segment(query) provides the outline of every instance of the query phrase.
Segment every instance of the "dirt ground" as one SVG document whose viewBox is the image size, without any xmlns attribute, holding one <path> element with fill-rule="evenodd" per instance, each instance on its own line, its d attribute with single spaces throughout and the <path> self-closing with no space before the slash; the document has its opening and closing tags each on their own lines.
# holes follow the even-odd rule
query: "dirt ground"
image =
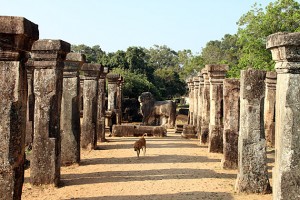
<svg viewBox="0 0 300 200">
<path fill-rule="evenodd" d="M 105 143 L 98 143 L 100 150 L 86 151 L 82 152 L 82 161 L 80 166 L 61 167 L 61 186 L 57 188 L 49 186 L 32 187 L 29 182 L 30 169 L 26 170 L 22 198 L 23 200 L 62 199 L 114 200 L 171 199 L 181 199 L 185 200 L 196 199 L 230 200 L 234 199 L 241 200 L 272 200 L 271 195 L 254 195 L 238 194 L 234 192 L 234 186 L 236 178 L 236 170 L 223 170 L 220 166 L 221 154 L 208 153 L 207 146 L 199 145 L 197 139 L 182 139 L 179 134 L 168 133 L 168 137 L 162 138 L 146 137 L 147 145 L 147 151 L 146 156 L 142 156 L 138 160 L 132 146 L 136 138 L 108 138 L 109 141 Z M 267 160 L 271 163 L 270 170 L 273 163 L 273 155 L 268 154 L 272 157 Z"/>
</svg>

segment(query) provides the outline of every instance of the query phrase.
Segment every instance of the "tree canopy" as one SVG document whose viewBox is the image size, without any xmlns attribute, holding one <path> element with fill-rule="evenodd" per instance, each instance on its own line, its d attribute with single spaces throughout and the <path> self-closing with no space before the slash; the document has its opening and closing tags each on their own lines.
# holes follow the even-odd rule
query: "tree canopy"
<svg viewBox="0 0 300 200">
<path fill-rule="evenodd" d="M 186 81 L 189 77 L 194 76 L 207 64 L 228 64 L 230 69 L 227 74 L 228 77 L 239 77 L 240 70 L 249 67 L 257 69 L 274 70 L 274 63 L 271 58 L 271 52 L 265 48 L 266 36 L 278 32 L 300 32 L 300 6 L 298 2 L 294 0 L 278 0 L 263 8 L 257 4 L 253 5 L 250 11 L 241 16 L 237 23 L 238 29 L 237 34 L 225 34 L 221 40 L 212 40 L 207 42 L 206 46 L 202 48 L 202 52 L 197 55 L 192 54 L 191 50 L 186 49 L 175 51 L 165 45 L 154 45 L 148 49 L 134 46 L 128 47 L 126 51 L 120 50 L 113 52 L 107 53 L 101 49 L 99 45 L 90 47 L 83 44 L 79 45 L 72 45 L 72 51 L 78 52 L 86 54 L 88 62 L 99 63 L 107 67 L 114 72 L 119 73 L 125 77 L 124 94 L 130 98 L 135 98 L 143 92 L 148 91 L 152 92 L 157 99 L 164 99 L 177 97 L 186 93 Z"/>
</svg>

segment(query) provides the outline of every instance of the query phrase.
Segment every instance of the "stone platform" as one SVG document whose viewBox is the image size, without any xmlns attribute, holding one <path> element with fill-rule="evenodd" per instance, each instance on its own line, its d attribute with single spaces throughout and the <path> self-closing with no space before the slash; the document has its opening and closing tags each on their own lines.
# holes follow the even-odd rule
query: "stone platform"
<svg viewBox="0 0 300 200">
<path fill-rule="evenodd" d="M 124 124 L 122 125 L 113 125 L 112 132 L 112 136 L 115 137 L 129 137 L 134 136 L 136 137 L 141 136 L 146 133 L 147 133 L 147 136 L 164 137 L 167 135 L 167 131 L 166 128 L 159 126 L 145 126 L 130 124 Z"/>
</svg>

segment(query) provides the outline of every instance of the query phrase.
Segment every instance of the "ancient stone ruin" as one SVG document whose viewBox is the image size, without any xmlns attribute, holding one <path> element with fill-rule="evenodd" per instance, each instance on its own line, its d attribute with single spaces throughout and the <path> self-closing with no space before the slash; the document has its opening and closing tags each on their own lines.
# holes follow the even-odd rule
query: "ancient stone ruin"
<svg viewBox="0 0 300 200">
<path fill-rule="evenodd" d="M 80 159 L 80 122 L 80 104 L 79 106 L 80 98 L 80 86 L 79 71 L 82 65 L 85 61 L 85 57 L 83 54 L 73 53 L 68 53 L 64 62 L 63 77 L 63 88 L 61 108 L 61 122 L 60 120 L 61 128 L 61 165 L 67 165 L 77 163 L 79 163 Z"/>
<path fill-rule="evenodd" d="M 275 111 L 276 93 L 276 89 L 277 73 L 275 72 L 267 72 L 265 81 L 266 87 L 265 97 L 264 110 L 264 123 L 265 133 L 267 144 L 267 146 L 275 148 Z"/>
<path fill-rule="evenodd" d="M 39 40 L 34 43 L 32 47 L 32 58 L 34 62 L 34 77 L 33 81 L 35 101 L 34 118 L 34 138 L 32 148 L 31 171 L 30 178 L 32 185 L 51 184 L 58 185 L 60 180 L 61 139 L 60 126 L 61 101 L 62 97 L 63 73 L 64 61 L 68 52 L 70 52 L 70 44 L 61 40 L 50 40 L 46 39 L 44 40 Z"/>
<path fill-rule="evenodd" d="M 208 150 L 209 152 L 222 153 L 223 151 L 223 81 L 225 77 L 228 67 L 227 65 L 206 65 L 206 68 L 208 72 L 208 75 L 210 83 L 210 109 L 209 132 L 209 137 Z"/>
<path fill-rule="evenodd" d="M 1 100 L 0 123 L 0 189 L 1 199 L 21 199 L 22 188 L 24 177 L 24 165 L 26 125 L 27 91 L 27 83 L 25 63 L 28 57 L 28 51 L 30 51 L 33 42 L 39 38 L 39 33 L 37 25 L 22 17 L 18 17 L 0 16 L 0 29 L 1 33 L 0 38 L 0 73 L 1 77 L 0 82 L 1 86 L 0 95 Z"/>
<path fill-rule="evenodd" d="M 273 199 L 300 199 L 300 155 L 300 125 L 299 121 L 300 113 L 300 74 L 300 55 L 299 51 L 300 47 L 300 32 L 296 33 L 278 33 L 268 36 L 267 41 L 267 48 L 271 50 L 272 54 L 272 57 L 276 62 L 275 68 L 277 73 L 276 100 L 276 125 L 275 160 L 275 166 L 273 170 Z"/>
<path fill-rule="evenodd" d="M 94 64 L 86 63 L 83 64 L 81 69 L 84 73 L 83 88 L 83 115 L 81 131 L 81 148 L 89 150 L 96 149 L 97 145 L 97 135 L 96 130 L 97 120 L 98 95 L 98 81 L 100 72 L 103 67 L 99 64 Z"/>
<path fill-rule="evenodd" d="M 209 81 L 208 72 L 206 68 L 203 68 L 201 71 L 204 80 L 204 84 L 202 94 L 203 92 L 202 101 L 202 109 L 201 131 L 200 140 L 200 144 L 204 144 L 208 142 L 209 136 L 209 130 L 210 112 L 210 85 Z"/>
<path fill-rule="evenodd" d="M 143 125 L 145 125 L 166 126 L 166 128 L 174 128 L 175 126 L 176 114 L 176 103 L 172 101 L 169 100 L 165 101 L 155 101 L 154 97 L 153 96 L 150 92 L 143 92 L 139 97 L 140 106 L 141 112 L 143 116 Z"/>
<path fill-rule="evenodd" d="M 224 111 L 223 122 L 224 126 L 223 131 L 223 156 L 221 164 L 224 169 L 237 169 L 238 165 L 238 147 L 239 125 L 239 121 L 240 105 L 239 101 L 240 97 L 240 83 L 239 79 L 230 79 L 226 78 L 223 82 L 223 91 Z"/>
<path fill-rule="evenodd" d="M 259 193 L 270 193 L 271 191 L 268 175 L 267 167 L 266 144 L 263 127 L 263 107 L 265 91 L 265 84 L 264 82 L 266 73 L 267 72 L 249 69 L 241 71 L 240 96 L 240 128 L 238 146 L 238 174 L 236 184 L 236 192 Z"/>
</svg>

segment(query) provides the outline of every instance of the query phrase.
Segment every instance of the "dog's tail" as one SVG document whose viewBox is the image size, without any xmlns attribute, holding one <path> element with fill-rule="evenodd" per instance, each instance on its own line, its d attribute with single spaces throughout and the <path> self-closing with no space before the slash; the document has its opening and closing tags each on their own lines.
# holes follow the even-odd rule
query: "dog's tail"
<svg viewBox="0 0 300 200">
<path fill-rule="evenodd" d="M 146 135 L 147 137 L 147 133 L 144 133 L 142 137 L 143 139 Z"/>
</svg>

